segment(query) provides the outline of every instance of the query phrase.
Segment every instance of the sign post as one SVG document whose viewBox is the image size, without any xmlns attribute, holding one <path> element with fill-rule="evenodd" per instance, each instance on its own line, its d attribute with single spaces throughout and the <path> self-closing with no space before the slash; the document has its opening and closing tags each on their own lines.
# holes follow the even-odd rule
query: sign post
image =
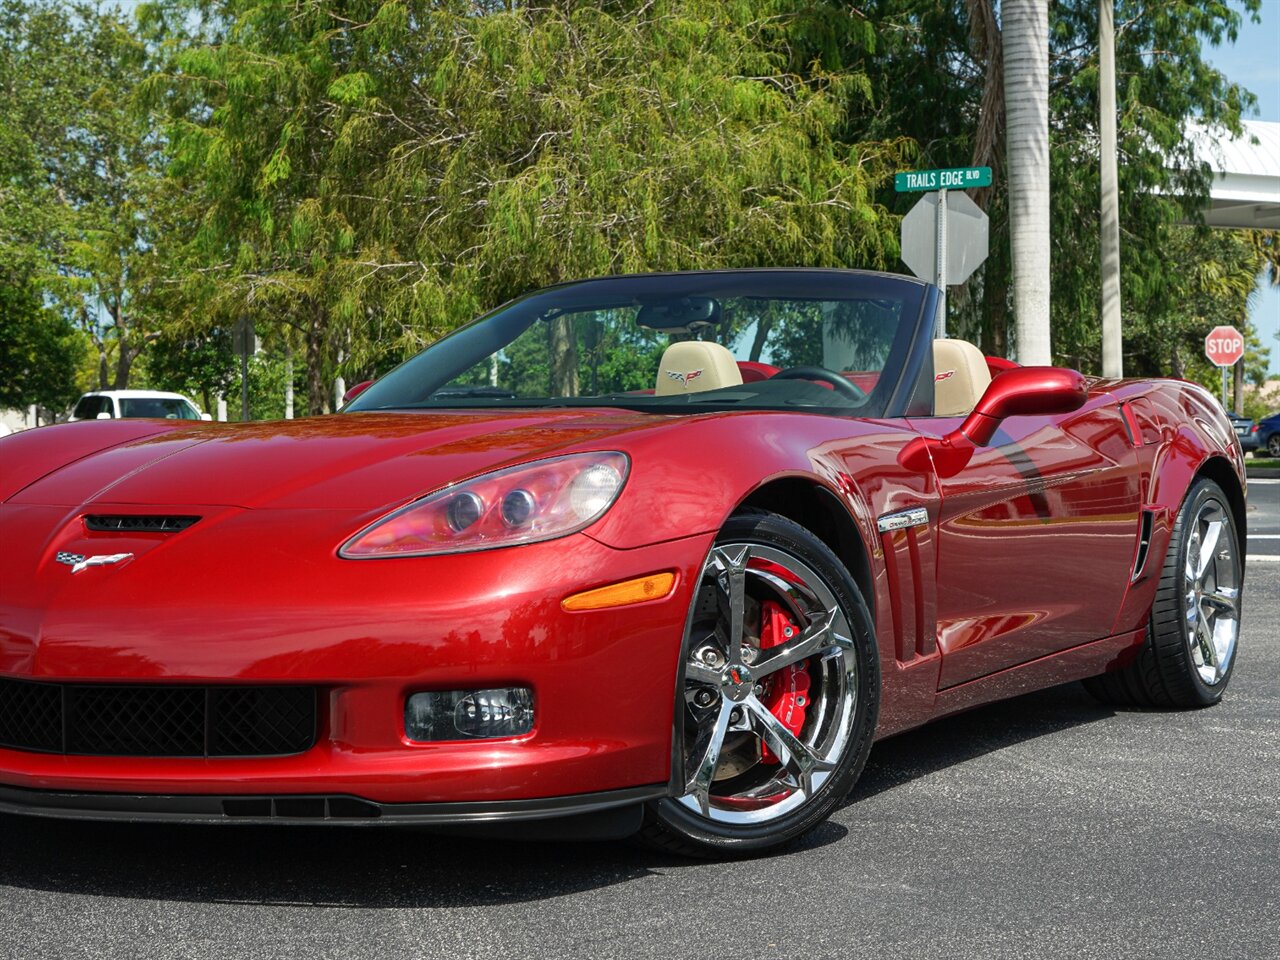
<svg viewBox="0 0 1280 960">
<path fill-rule="evenodd" d="M 935 283 L 940 293 L 936 338 L 946 338 L 947 300 L 947 231 L 948 227 L 947 216 L 947 188 L 938 190 L 938 199 L 935 230 L 936 234 L 936 250 Z"/>
<path fill-rule="evenodd" d="M 993 181 L 990 167 L 972 167 L 900 172 L 895 175 L 895 191 L 927 193 L 908 213 L 902 223 L 902 259 L 917 276 L 934 283 L 940 292 L 936 337 L 946 337 L 947 286 L 963 282 L 986 258 L 988 251 L 988 224 L 986 214 L 963 192 L 949 198 L 949 191 L 986 187 Z M 934 206 L 932 219 L 928 217 L 928 206 Z M 950 213 L 965 215 L 953 220 Z"/>
<path fill-rule="evenodd" d="M 249 375 L 249 359 L 257 350 L 257 340 L 253 319 L 246 314 L 238 319 L 233 334 L 233 347 L 240 358 L 241 376 L 241 421 L 250 420 L 248 383 Z"/>
<path fill-rule="evenodd" d="M 1221 369 L 1221 397 L 1224 410 L 1228 409 L 1227 388 L 1228 379 L 1227 370 L 1243 358 L 1245 347 L 1244 337 L 1234 326 L 1224 325 L 1215 327 L 1205 338 L 1205 354 L 1208 360 Z"/>
</svg>

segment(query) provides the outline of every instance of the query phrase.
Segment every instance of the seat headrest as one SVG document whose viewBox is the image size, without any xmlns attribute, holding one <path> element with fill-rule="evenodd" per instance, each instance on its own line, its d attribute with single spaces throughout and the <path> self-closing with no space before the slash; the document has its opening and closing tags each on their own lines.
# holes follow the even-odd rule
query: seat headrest
<svg viewBox="0 0 1280 960">
<path fill-rule="evenodd" d="M 654 393 L 659 396 L 696 392 L 741 385 L 743 378 L 732 353 L 722 345 L 708 341 L 682 341 L 670 345 L 664 352 L 661 359 Z"/>
<path fill-rule="evenodd" d="M 938 339 L 933 341 L 934 372 L 935 376 L 934 411 L 935 416 L 963 416 L 971 412 L 992 380 L 982 351 L 966 341 L 951 339 Z"/>
</svg>

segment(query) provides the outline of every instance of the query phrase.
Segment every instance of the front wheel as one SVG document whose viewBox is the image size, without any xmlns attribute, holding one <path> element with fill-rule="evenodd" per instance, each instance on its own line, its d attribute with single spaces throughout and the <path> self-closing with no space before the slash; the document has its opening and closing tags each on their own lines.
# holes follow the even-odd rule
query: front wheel
<svg viewBox="0 0 1280 960">
<path fill-rule="evenodd" d="M 724 856 L 759 851 L 791 840 L 823 821 L 846 796 L 861 771 L 870 748 L 878 712 L 879 678 L 874 632 L 867 605 L 843 564 L 822 541 L 804 528 L 775 514 L 753 512 L 731 517 L 717 539 L 703 569 L 686 630 L 675 727 L 683 768 L 678 795 L 648 805 L 642 841 L 690 856 Z"/>
</svg>

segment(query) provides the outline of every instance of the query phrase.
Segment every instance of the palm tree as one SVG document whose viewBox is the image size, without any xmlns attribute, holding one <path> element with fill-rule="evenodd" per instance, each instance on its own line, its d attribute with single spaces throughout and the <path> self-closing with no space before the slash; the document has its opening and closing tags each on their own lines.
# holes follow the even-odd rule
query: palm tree
<svg viewBox="0 0 1280 960">
<path fill-rule="evenodd" d="M 1051 364 L 1050 335 L 1050 233 L 1048 105 L 1048 0 L 1004 0 L 1002 6 L 1010 230 L 1017 359 L 1024 364 Z"/>
</svg>

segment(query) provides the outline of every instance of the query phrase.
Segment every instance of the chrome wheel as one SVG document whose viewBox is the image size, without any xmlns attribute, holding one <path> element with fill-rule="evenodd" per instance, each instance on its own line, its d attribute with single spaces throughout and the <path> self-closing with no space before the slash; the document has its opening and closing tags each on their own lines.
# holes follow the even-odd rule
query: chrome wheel
<svg viewBox="0 0 1280 960">
<path fill-rule="evenodd" d="M 1193 666 L 1202 682 L 1211 687 L 1219 684 L 1228 672 L 1235 652 L 1239 631 L 1239 608 L 1241 569 L 1233 525 L 1229 521 L 1226 506 L 1214 497 L 1200 503 L 1188 532 L 1185 562 L 1183 570 L 1185 633 Z"/>
<path fill-rule="evenodd" d="M 850 745 L 857 715 L 858 666 L 849 621 L 828 584 L 811 566 L 789 552 L 762 543 L 730 542 L 717 544 L 705 564 L 691 625 L 684 672 L 685 792 L 675 800 L 690 812 L 721 825 L 765 824 L 794 812 L 821 791 Z"/>
<path fill-rule="evenodd" d="M 1266 451 L 1271 457 L 1280 458 L 1280 433 L 1275 433 L 1268 440 Z"/>
</svg>

